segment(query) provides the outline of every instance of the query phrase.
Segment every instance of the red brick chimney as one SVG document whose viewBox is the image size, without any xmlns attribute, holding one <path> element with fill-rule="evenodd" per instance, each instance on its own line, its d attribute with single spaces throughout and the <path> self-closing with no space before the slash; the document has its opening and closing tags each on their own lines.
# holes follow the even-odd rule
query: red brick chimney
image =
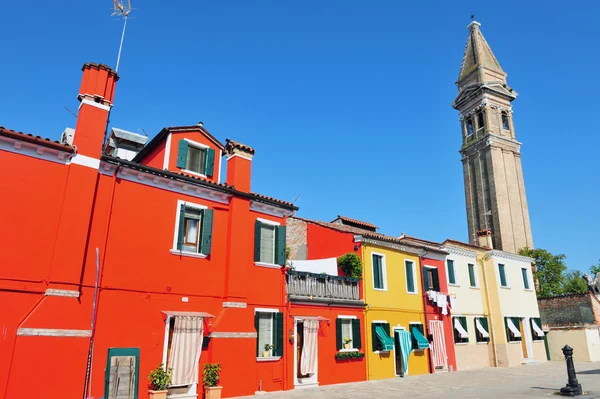
<svg viewBox="0 0 600 399">
<path fill-rule="evenodd" d="M 77 147 L 77 154 L 97 159 L 101 156 L 101 151 L 103 143 L 110 109 L 112 108 L 116 82 L 118 81 L 119 77 L 116 72 L 104 64 L 87 63 L 82 67 L 83 75 L 78 97 L 80 103 L 78 117 L 73 141 L 73 145 Z"/>
<path fill-rule="evenodd" d="M 493 249 L 492 237 L 492 233 L 491 229 L 485 229 L 477 232 L 479 246 L 488 248 Z"/>
<path fill-rule="evenodd" d="M 233 186 L 238 190 L 245 192 L 250 192 L 251 172 L 251 165 L 255 150 L 252 148 L 243 144 L 227 139 L 225 147 L 225 153 L 227 157 L 227 171 L 226 184 Z"/>
</svg>

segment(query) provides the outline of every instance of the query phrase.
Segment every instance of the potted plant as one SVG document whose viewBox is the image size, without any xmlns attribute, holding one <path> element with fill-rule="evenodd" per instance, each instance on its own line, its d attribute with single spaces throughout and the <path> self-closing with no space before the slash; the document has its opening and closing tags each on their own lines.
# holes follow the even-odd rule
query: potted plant
<svg viewBox="0 0 600 399">
<path fill-rule="evenodd" d="M 148 377 L 150 381 L 149 388 L 149 399 L 166 399 L 167 392 L 167 388 L 170 386 L 172 373 L 172 369 L 165 370 L 163 362 L 150 373 Z"/>
<path fill-rule="evenodd" d="M 269 357 L 272 349 L 274 348 L 274 345 L 270 344 L 266 344 L 264 348 L 263 354 L 262 352 L 263 357 Z"/>
<path fill-rule="evenodd" d="M 221 394 L 222 386 L 217 386 L 220 378 L 219 374 L 221 370 L 221 367 L 219 363 L 208 363 L 204 365 L 204 378 L 203 376 L 205 391 L 205 399 L 221 399 Z"/>
<path fill-rule="evenodd" d="M 352 340 L 350 337 L 346 337 L 345 339 L 344 337 L 344 349 L 351 349 L 350 346 L 350 342 L 351 344 Z"/>
</svg>

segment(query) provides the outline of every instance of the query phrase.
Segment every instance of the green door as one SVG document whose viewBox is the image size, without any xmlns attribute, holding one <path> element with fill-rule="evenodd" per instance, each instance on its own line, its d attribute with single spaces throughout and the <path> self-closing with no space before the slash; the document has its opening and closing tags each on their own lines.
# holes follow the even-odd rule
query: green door
<svg viewBox="0 0 600 399">
<path fill-rule="evenodd" d="M 139 369 L 140 348 L 108 348 L 107 363 L 105 374 L 105 388 L 104 399 L 138 399 Z"/>
</svg>

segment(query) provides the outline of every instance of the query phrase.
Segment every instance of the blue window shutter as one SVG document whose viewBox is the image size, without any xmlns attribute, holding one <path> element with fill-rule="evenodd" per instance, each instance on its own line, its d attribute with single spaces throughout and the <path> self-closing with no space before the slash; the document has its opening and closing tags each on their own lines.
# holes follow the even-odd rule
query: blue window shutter
<svg viewBox="0 0 600 399">
<path fill-rule="evenodd" d="M 207 148 L 206 150 L 205 163 L 204 169 L 205 173 L 204 174 L 208 177 L 212 177 L 214 173 L 214 172 L 215 150 L 211 148 Z"/>
<path fill-rule="evenodd" d="M 186 167 L 187 158 L 188 150 L 188 144 L 186 140 L 182 139 L 179 142 L 178 146 L 178 150 L 177 161 L 176 165 L 178 168 L 185 169 Z"/>
<path fill-rule="evenodd" d="M 185 206 L 183 203 L 180 207 L 179 218 L 179 227 L 177 245 L 177 250 L 181 250 L 185 233 Z"/>
<path fill-rule="evenodd" d="M 286 257 L 286 226 L 277 226 L 275 231 L 276 235 L 275 240 L 275 264 L 281 265 L 285 265 Z"/>
<path fill-rule="evenodd" d="M 261 237 L 261 227 L 262 223 L 261 222 L 257 220 L 255 223 L 255 233 L 254 254 L 254 258 L 255 262 L 260 262 Z"/>
<path fill-rule="evenodd" d="M 212 235 L 213 226 L 214 210 L 205 209 L 202 213 L 202 224 L 201 235 L 200 250 L 199 252 L 205 255 L 209 255 L 211 253 Z"/>
</svg>

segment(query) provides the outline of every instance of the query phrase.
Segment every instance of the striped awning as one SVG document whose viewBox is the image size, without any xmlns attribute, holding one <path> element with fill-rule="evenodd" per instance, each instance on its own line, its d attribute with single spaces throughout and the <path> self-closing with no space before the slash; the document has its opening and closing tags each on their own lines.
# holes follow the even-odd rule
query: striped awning
<svg viewBox="0 0 600 399">
<path fill-rule="evenodd" d="M 429 341 L 424 336 L 418 328 L 412 326 L 411 331 L 412 335 L 413 335 L 417 342 L 417 345 L 418 349 L 428 349 L 429 347 Z"/>
<path fill-rule="evenodd" d="M 454 329 L 456 329 L 461 339 L 462 338 L 468 338 L 468 333 L 463 327 L 458 318 L 454 318 Z"/>
<path fill-rule="evenodd" d="M 516 327 L 511 318 L 507 318 L 507 324 L 509 329 L 515 338 L 517 338 L 521 337 L 521 333 L 520 330 Z"/>
<path fill-rule="evenodd" d="M 543 338 L 545 335 L 541 328 L 538 326 L 536 321 L 534 320 L 532 320 L 532 323 L 533 329 L 538 337 L 539 337 Z"/>
<path fill-rule="evenodd" d="M 480 318 L 475 318 L 475 321 L 476 327 L 479 332 L 483 338 L 489 338 L 489 334 L 482 325 L 479 319 Z"/>
<path fill-rule="evenodd" d="M 380 341 L 382 345 L 384 351 L 390 351 L 394 349 L 394 343 L 393 339 L 389 336 L 383 328 L 382 326 L 376 326 L 375 330 L 376 334 Z"/>
</svg>

